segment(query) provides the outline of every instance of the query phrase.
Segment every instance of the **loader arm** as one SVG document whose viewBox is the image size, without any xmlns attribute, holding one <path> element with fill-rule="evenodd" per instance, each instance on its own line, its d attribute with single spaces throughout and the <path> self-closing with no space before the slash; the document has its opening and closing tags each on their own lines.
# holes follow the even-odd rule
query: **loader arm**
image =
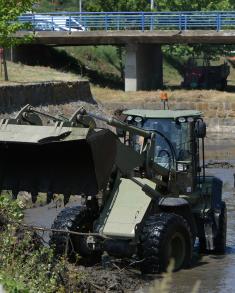
<svg viewBox="0 0 235 293">
<path fill-rule="evenodd" d="M 166 178 L 170 174 L 168 170 L 154 163 L 152 157 L 154 132 L 147 131 L 112 118 L 108 118 L 89 112 L 82 108 L 77 110 L 70 119 L 65 117 L 55 117 L 49 114 L 41 112 L 28 105 L 18 113 L 14 119 L 1 119 L 0 124 L 0 190 L 11 190 L 15 193 L 22 191 L 30 192 L 36 196 L 40 192 L 47 192 L 71 195 L 81 194 L 86 195 L 96 195 L 100 191 L 105 189 L 114 170 L 118 169 L 122 177 L 129 178 L 139 186 L 148 196 L 157 198 L 161 195 L 149 186 L 143 185 L 135 178 L 134 169 L 139 168 L 145 172 L 144 176 L 156 183 L 156 175 L 160 175 Z M 98 119 L 114 127 L 142 136 L 148 140 L 146 150 L 140 154 L 130 147 L 123 144 L 111 130 L 94 128 L 94 119 Z M 40 115 L 53 120 L 54 125 L 43 125 Z"/>
<path fill-rule="evenodd" d="M 118 120 L 113 117 L 109 118 L 87 111 L 82 107 L 79 112 L 77 117 L 78 121 L 83 121 L 84 117 L 91 117 L 97 119 L 106 123 L 111 126 L 124 131 L 127 131 L 131 134 L 138 135 L 143 137 L 148 140 L 144 151 L 141 153 L 136 152 L 134 149 L 125 145 L 118 140 L 118 150 L 116 159 L 116 163 L 119 169 L 124 176 L 130 179 L 135 183 L 140 186 L 145 193 L 152 198 L 156 197 L 160 198 L 161 194 L 147 185 L 144 185 L 135 178 L 133 174 L 133 168 L 140 167 L 145 174 L 144 176 L 155 183 L 167 187 L 166 183 L 169 179 L 170 174 L 170 170 L 154 162 L 153 157 L 155 136 L 155 132 L 145 130 Z M 157 178 L 160 175 L 164 181 Z"/>
</svg>

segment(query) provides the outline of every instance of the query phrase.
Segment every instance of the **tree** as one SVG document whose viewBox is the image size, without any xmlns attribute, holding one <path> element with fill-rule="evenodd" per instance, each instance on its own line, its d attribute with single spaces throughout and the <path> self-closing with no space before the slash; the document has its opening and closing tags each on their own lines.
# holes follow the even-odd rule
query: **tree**
<svg viewBox="0 0 235 293">
<path fill-rule="evenodd" d="M 154 0 L 155 4 L 155 10 L 160 11 L 188 11 L 199 10 L 197 11 L 206 10 L 230 10 L 235 8 L 235 0 L 169 0 Z M 104 11 L 150 11 L 151 0 L 82 0 L 83 11 Z M 48 11 L 57 8 L 57 9 L 78 11 L 79 7 L 79 0 L 40 0 L 40 11 Z"/>
<path fill-rule="evenodd" d="M 175 0 L 155 0 L 155 10 L 160 11 L 193 11 L 212 10 L 229 10 L 235 8 L 234 0 Z M 86 11 L 150 11 L 150 0 L 118 0 L 120 1 L 114 0 L 85 0 L 84 3 L 84 7 Z"/>
<path fill-rule="evenodd" d="M 157 10 L 181 11 L 190 11 L 221 10 L 228 10 L 233 9 L 235 5 L 233 0 L 189 0 L 191 1 L 185 0 L 167 0 L 169 1 L 162 0 L 158 0 L 157 3 Z"/>
<path fill-rule="evenodd" d="M 14 34 L 18 31 L 24 29 L 29 25 L 20 23 L 17 19 L 22 13 L 32 10 L 32 6 L 35 1 L 33 0 L 0 0 L 0 46 L 4 49 L 16 46 L 22 43 L 29 42 L 32 38 L 28 36 L 25 36 L 21 38 L 17 38 Z M 3 50 L 3 61 L 5 76 L 5 80 L 8 80 L 8 76 L 7 71 L 5 55 L 5 50 Z"/>
<path fill-rule="evenodd" d="M 189 0 L 191 1 L 185 0 L 167 0 L 169 1 L 162 0 L 158 0 L 158 5 L 157 9 L 161 11 L 194 11 L 208 11 L 233 10 L 235 7 L 235 0 Z M 233 50 L 234 46 L 228 45 L 213 45 L 213 46 L 201 44 L 198 44 L 190 46 L 181 45 L 177 45 L 165 46 L 164 51 L 170 55 L 181 56 L 205 56 L 210 59 L 216 58 L 217 56 L 221 56 L 227 53 L 228 51 Z"/>
<path fill-rule="evenodd" d="M 86 0 L 84 6 L 85 10 L 88 11 L 150 11 L 150 0 L 149 1 L 143 0 L 105 0 L 106 1 L 100 0 L 95 0 L 97 1 L 91 0 Z"/>
</svg>

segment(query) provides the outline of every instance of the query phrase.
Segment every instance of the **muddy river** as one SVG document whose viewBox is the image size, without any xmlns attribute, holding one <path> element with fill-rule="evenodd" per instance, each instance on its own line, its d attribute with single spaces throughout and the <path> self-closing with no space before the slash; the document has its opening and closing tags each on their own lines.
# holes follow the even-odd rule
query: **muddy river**
<svg viewBox="0 0 235 293">
<path fill-rule="evenodd" d="M 186 270 L 182 270 L 173 274 L 172 279 L 172 288 L 169 292 L 183 293 L 191 291 L 195 283 L 199 280 L 200 284 L 199 291 L 204 293 L 209 292 L 235 292 L 235 199 L 234 178 L 235 168 L 211 168 L 207 170 L 207 174 L 214 175 L 222 179 L 224 183 L 223 188 L 223 197 L 226 202 L 228 211 L 227 249 L 226 254 L 222 256 L 208 255 L 199 255 L 196 248 L 195 252 L 197 260 L 191 268 Z M 235 139 L 234 141 L 222 138 L 219 136 L 209 136 L 206 142 L 207 146 L 206 151 L 206 158 L 215 160 L 216 159 L 229 161 L 231 163 L 235 165 Z M 42 207 L 25 210 L 25 222 L 45 227 L 50 227 L 53 220 L 61 208 L 55 208 L 52 206 L 46 206 Z M 148 287 L 142 290 L 138 290 L 138 292 L 148 292 Z"/>
<path fill-rule="evenodd" d="M 227 242 L 227 248 L 226 255 L 221 256 L 209 255 L 199 255 L 198 260 L 193 267 L 187 270 L 182 270 L 173 274 L 173 278 L 172 282 L 174 285 L 174 292 L 181 293 L 190 291 L 197 280 L 200 280 L 200 287 L 199 292 L 217 292 L 234 292 L 235 288 L 235 217 L 235 197 L 233 185 L 233 174 L 235 169 L 208 169 L 207 172 L 220 178 L 224 181 L 223 193 L 223 197 L 226 202 L 228 211 L 228 219 Z"/>
</svg>

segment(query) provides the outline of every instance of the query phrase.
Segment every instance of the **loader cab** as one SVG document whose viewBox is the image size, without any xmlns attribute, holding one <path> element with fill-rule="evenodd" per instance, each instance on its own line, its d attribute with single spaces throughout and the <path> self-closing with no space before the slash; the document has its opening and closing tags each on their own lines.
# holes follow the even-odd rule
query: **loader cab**
<svg viewBox="0 0 235 293">
<path fill-rule="evenodd" d="M 205 124 L 201 117 L 202 113 L 198 111 L 184 110 L 173 111 L 171 110 L 127 110 L 123 112 L 126 116 L 126 123 L 151 131 L 155 133 L 155 137 L 153 157 L 154 162 L 170 171 L 174 170 L 177 175 L 177 180 L 179 188 L 179 193 L 190 194 L 197 188 L 197 177 L 200 176 L 201 171 L 200 164 L 200 153 L 204 155 L 204 144 L 200 144 L 199 139 L 205 137 Z M 130 136 L 130 144 L 136 151 L 140 152 L 144 150 L 144 139 L 136 135 Z"/>
</svg>

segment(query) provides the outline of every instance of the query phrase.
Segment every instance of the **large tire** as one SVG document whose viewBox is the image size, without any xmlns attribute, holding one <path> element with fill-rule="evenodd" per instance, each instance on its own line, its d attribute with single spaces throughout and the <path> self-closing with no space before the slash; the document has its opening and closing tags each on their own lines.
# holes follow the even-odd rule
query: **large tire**
<svg viewBox="0 0 235 293">
<path fill-rule="evenodd" d="M 144 222 L 140 237 L 140 257 L 144 259 L 141 264 L 141 269 L 142 273 L 159 273 L 167 270 L 171 259 L 174 259 L 174 269 L 175 271 L 189 266 L 192 258 L 193 241 L 189 226 L 184 218 L 178 215 L 170 213 L 161 213 L 150 217 Z"/>
<path fill-rule="evenodd" d="M 86 207 L 78 206 L 73 207 L 68 207 L 64 209 L 60 212 L 52 225 L 52 229 L 80 232 L 91 232 L 94 219 L 89 211 Z M 62 255 L 66 253 L 68 256 L 72 256 L 76 253 L 82 256 L 88 257 L 93 256 L 97 256 L 97 251 L 92 250 L 87 247 L 85 243 L 86 243 L 86 237 L 84 236 L 70 235 L 67 233 L 56 232 L 52 232 L 50 241 L 50 245 L 54 246 L 56 254 Z"/>
<path fill-rule="evenodd" d="M 224 254 L 226 250 L 227 227 L 227 212 L 226 203 L 223 201 L 222 200 L 221 207 L 221 212 L 219 216 L 219 226 L 220 227 L 212 229 L 214 230 L 213 240 L 214 248 L 213 250 L 207 250 L 206 247 L 206 241 L 205 237 L 203 237 L 199 238 L 200 252 L 205 253 Z"/>
<path fill-rule="evenodd" d="M 224 254 L 226 250 L 226 246 L 227 230 L 227 212 L 226 203 L 223 201 L 221 204 L 221 212 L 219 218 L 219 229 L 216 236 L 214 238 L 214 248 L 215 246 L 214 252 L 217 254 Z"/>
</svg>

